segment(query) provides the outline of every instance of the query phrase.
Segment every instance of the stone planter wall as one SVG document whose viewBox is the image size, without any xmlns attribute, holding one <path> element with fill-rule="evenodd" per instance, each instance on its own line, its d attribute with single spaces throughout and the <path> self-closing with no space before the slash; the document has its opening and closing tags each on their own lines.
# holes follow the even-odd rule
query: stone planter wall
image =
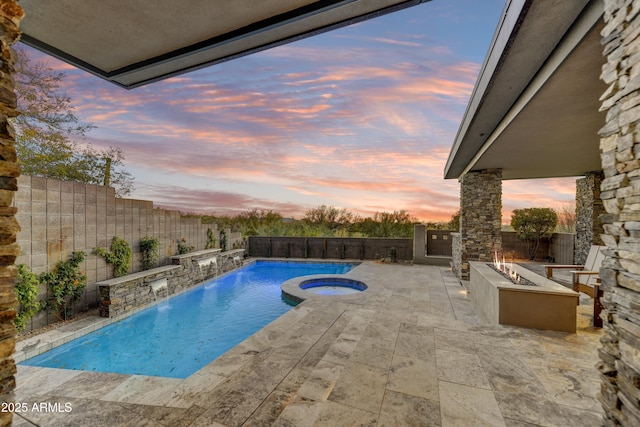
<svg viewBox="0 0 640 427">
<path fill-rule="evenodd" d="M 240 267 L 243 262 L 238 262 L 237 257 L 242 261 L 244 253 L 243 249 L 228 251 L 221 254 L 220 249 L 212 249 L 199 251 L 172 257 L 172 265 L 164 266 L 103 281 L 96 284 L 99 290 L 100 300 L 100 315 L 104 317 L 115 317 L 127 314 L 154 303 L 158 298 L 162 298 L 177 294 L 216 276 Z M 156 293 L 152 292 L 152 284 L 166 280 L 166 287 Z M 215 265 L 210 261 L 216 258 Z"/>
</svg>

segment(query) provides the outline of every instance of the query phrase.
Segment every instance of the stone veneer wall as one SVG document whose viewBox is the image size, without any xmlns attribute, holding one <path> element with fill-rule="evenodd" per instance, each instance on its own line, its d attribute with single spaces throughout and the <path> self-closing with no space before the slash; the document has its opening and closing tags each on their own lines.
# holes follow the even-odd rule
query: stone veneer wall
<svg viewBox="0 0 640 427">
<path fill-rule="evenodd" d="M 604 230 L 598 216 L 606 213 L 603 203 L 600 197 L 600 189 L 603 177 L 602 171 L 593 172 L 587 173 L 585 177 L 576 180 L 576 231 L 574 251 L 575 250 L 573 263 L 581 265 L 586 261 L 591 245 L 603 245 L 601 235 Z"/>
<path fill-rule="evenodd" d="M 452 243 L 452 271 L 458 278 L 462 278 L 462 248 L 461 235 L 458 231 L 454 233 L 451 233 Z"/>
<path fill-rule="evenodd" d="M 104 317 L 115 317 L 129 313 L 154 302 L 156 298 L 151 289 L 151 283 L 165 278 L 167 282 L 167 291 L 161 291 L 157 297 L 161 298 L 179 293 L 223 273 L 239 268 L 243 264 L 232 261 L 235 256 L 243 260 L 244 248 L 220 253 L 220 249 L 211 249 L 175 256 L 171 258 L 173 264 L 104 281 L 97 283 L 100 295 L 100 315 Z M 215 256 L 217 264 L 200 266 L 199 261 L 210 261 Z"/>
<path fill-rule="evenodd" d="M 497 169 L 474 172 L 468 172 L 461 178 L 460 217 L 460 231 L 461 235 L 460 250 L 460 278 L 467 281 L 469 277 L 469 261 L 492 261 L 495 251 L 502 252 L 501 221 L 502 171 Z"/>
<path fill-rule="evenodd" d="M 601 188 L 601 195 L 607 214 L 601 216 L 604 228 L 603 240 L 608 247 L 600 273 L 604 293 L 602 317 L 604 321 L 598 368 L 602 377 L 600 399 L 605 411 L 604 424 L 608 426 L 621 425 L 640 426 L 640 142 L 640 3 L 632 0 L 604 0 L 605 26 L 601 32 L 606 62 L 602 67 L 601 79 L 609 86 L 601 98 L 602 104 L 601 109 L 606 112 L 606 123 L 600 130 L 600 147 L 604 177 Z"/>
<path fill-rule="evenodd" d="M 199 218 L 181 216 L 180 212 L 156 208 L 151 201 L 116 198 L 114 188 L 27 176 L 21 176 L 18 180 L 18 190 L 14 202 L 19 211 L 16 216 L 21 227 L 16 239 L 22 250 L 15 263 L 25 263 L 36 273 L 52 271 L 59 261 L 68 259 L 72 251 L 85 251 L 86 258 L 82 268 L 87 272 L 87 285 L 82 300 L 76 303 L 75 310 L 79 311 L 98 306 L 99 300 L 97 282 L 112 278 L 112 266 L 108 265 L 103 258 L 92 253 L 94 246 L 109 248 L 114 235 L 124 239 L 129 243 L 133 253 L 131 272 L 141 271 L 141 256 L 138 243 L 142 237 L 156 237 L 160 241 L 158 266 L 169 264 L 172 256 L 176 254 L 178 241 L 184 237 L 187 244 L 198 250 L 204 249 L 207 242 L 207 229 L 215 230 L 216 244 L 220 244 L 219 233 L 215 224 L 202 224 Z M 42 327 L 57 319 L 43 311 L 34 316 L 27 330 Z M 242 235 L 227 230 L 228 247 L 242 243 Z M 46 286 L 42 284 L 39 292 L 41 300 L 46 298 Z"/>
<path fill-rule="evenodd" d="M 16 273 L 14 262 L 20 250 L 16 243 L 19 226 L 16 220 L 16 209 L 12 205 L 17 186 L 17 179 L 20 174 L 15 147 L 14 131 L 9 121 L 11 117 L 17 116 L 17 99 L 15 94 L 13 77 L 15 60 L 15 53 L 10 46 L 20 38 L 19 24 L 24 15 L 23 11 L 14 0 L 1 0 L 0 5 L 0 170 L 0 404 L 14 401 L 15 378 L 16 368 L 13 356 L 16 338 L 16 330 L 13 323 L 17 301 L 14 290 Z M 12 412 L 1 410 L 0 415 L 0 426 L 7 426 L 12 424 Z"/>
</svg>

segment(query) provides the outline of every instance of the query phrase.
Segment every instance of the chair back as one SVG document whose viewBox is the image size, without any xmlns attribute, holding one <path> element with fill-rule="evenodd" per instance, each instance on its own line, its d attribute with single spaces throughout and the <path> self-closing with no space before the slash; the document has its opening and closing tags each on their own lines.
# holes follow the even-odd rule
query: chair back
<svg viewBox="0 0 640 427">
<path fill-rule="evenodd" d="M 584 264 L 584 270 L 587 271 L 594 271 L 594 266 L 597 258 L 601 251 L 602 246 L 596 245 L 591 245 L 587 258 Z"/>
<path fill-rule="evenodd" d="M 599 246 L 593 245 L 592 248 L 598 248 L 594 258 L 593 263 L 590 268 L 587 268 L 586 262 L 584 271 L 594 271 L 599 272 L 601 266 L 605 256 L 604 257 L 603 250 L 606 248 L 603 246 Z M 597 283 L 598 275 L 579 275 L 579 283 L 583 284 L 592 285 Z M 591 255 L 591 249 L 590 252 Z"/>
</svg>

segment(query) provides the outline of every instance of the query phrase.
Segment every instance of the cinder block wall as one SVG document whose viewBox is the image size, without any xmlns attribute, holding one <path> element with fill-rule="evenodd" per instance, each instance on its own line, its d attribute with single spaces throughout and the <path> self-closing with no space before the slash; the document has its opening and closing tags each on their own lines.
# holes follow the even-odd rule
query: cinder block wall
<svg viewBox="0 0 640 427">
<path fill-rule="evenodd" d="M 169 257 L 176 254 L 178 241 L 183 238 L 197 250 L 204 249 L 207 241 L 207 228 L 213 228 L 219 246 L 219 233 L 214 224 L 202 224 L 199 218 L 182 217 L 179 212 L 155 208 L 152 201 L 116 198 L 114 188 L 26 176 L 18 178 L 18 191 L 13 202 L 18 209 L 17 217 L 21 230 L 16 237 L 22 251 L 15 264 L 26 263 L 36 274 L 51 271 L 59 261 L 68 259 L 72 251 L 84 251 L 86 255 L 84 266 L 88 279 L 84 298 L 76 304 L 76 312 L 98 306 L 99 297 L 95 283 L 112 277 L 112 267 L 105 262 L 103 258 L 92 253 L 95 246 L 109 248 L 114 235 L 125 239 L 133 250 L 132 272 L 141 271 L 140 237 L 157 237 L 160 241 L 158 266 L 170 264 Z M 32 321 L 31 329 L 41 327 L 56 320 L 52 315 L 40 313 Z M 46 288 L 41 284 L 40 299 L 46 299 Z M 230 243 L 242 238 L 228 232 Z"/>
</svg>

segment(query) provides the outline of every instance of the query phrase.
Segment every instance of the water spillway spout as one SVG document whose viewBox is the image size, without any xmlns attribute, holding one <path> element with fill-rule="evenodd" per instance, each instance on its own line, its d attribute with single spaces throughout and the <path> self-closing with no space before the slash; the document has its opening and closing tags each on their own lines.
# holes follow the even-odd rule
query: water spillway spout
<svg viewBox="0 0 640 427">
<path fill-rule="evenodd" d="M 208 272 L 210 268 L 214 268 L 214 274 L 217 275 L 218 269 L 217 263 L 217 259 L 215 256 L 210 258 L 202 259 L 197 261 L 199 268 L 202 274 L 204 268 L 204 272 Z M 204 278 L 204 273 L 203 275 L 203 280 Z"/>
<path fill-rule="evenodd" d="M 154 299 L 157 300 L 157 294 L 164 289 L 168 297 L 168 283 L 166 278 L 163 278 L 150 283 L 150 287 L 152 292 L 154 296 Z"/>
<path fill-rule="evenodd" d="M 208 258 L 200 260 L 197 261 L 198 265 L 200 268 L 204 267 L 208 267 L 212 264 L 217 267 L 217 258 L 215 257 L 212 257 Z"/>
</svg>

